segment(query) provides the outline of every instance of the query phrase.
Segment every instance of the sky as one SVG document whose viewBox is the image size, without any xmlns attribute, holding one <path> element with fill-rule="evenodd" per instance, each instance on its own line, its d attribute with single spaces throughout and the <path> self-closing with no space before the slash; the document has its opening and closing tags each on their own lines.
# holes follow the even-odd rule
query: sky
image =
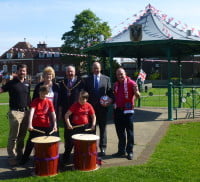
<svg viewBox="0 0 200 182">
<path fill-rule="evenodd" d="M 113 35 L 115 35 L 130 23 L 127 19 L 130 21 L 134 14 L 139 14 L 140 10 L 144 10 L 147 5 L 150 4 L 163 13 L 168 15 L 168 17 L 172 17 L 175 19 L 171 22 L 172 24 L 180 20 L 182 25 L 187 24 L 189 28 L 195 28 L 195 31 L 200 30 L 200 0 L 0 0 L 0 55 L 1 55 L 17 43 L 25 40 L 35 47 L 36 47 L 39 42 L 45 41 L 49 47 L 54 47 L 61 46 L 64 42 L 60 39 L 64 33 L 70 31 L 76 15 L 81 13 L 84 10 L 89 9 L 94 12 L 96 16 L 100 18 L 102 22 L 107 22 L 111 28 Z"/>
</svg>

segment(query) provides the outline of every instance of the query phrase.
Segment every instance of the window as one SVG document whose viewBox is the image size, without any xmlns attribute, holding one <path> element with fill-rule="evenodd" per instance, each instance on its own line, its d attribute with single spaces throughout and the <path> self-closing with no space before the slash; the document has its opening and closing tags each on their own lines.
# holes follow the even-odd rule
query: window
<svg viewBox="0 0 200 182">
<path fill-rule="evenodd" d="M 45 57 L 45 53 L 43 52 L 39 52 L 39 58 L 44 58 Z"/>
<path fill-rule="evenodd" d="M 41 66 L 40 64 L 38 68 L 39 72 L 43 72 L 44 66 L 42 63 Z"/>
<path fill-rule="evenodd" d="M 9 52 L 6 54 L 7 59 L 11 59 L 13 55 L 13 53 Z"/>
<path fill-rule="evenodd" d="M 47 55 L 48 58 L 52 57 L 52 53 L 50 52 L 48 52 Z"/>
<path fill-rule="evenodd" d="M 12 65 L 12 73 L 16 73 L 17 71 L 17 65 Z"/>
<path fill-rule="evenodd" d="M 24 53 L 22 52 L 18 52 L 18 58 L 23 58 L 24 57 Z"/>
<path fill-rule="evenodd" d="M 59 64 L 55 64 L 54 66 L 54 70 L 57 71 L 59 71 Z"/>
<path fill-rule="evenodd" d="M 60 53 L 59 52 L 55 52 L 54 57 L 60 57 Z"/>
<path fill-rule="evenodd" d="M 62 64 L 62 71 L 64 71 L 65 73 L 66 69 L 66 65 L 64 64 Z"/>
<path fill-rule="evenodd" d="M 9 72 L 8 71 L 8 66 L 7 65 L 3 65 L 4 74 L 5 73 Z"/>
</svg>

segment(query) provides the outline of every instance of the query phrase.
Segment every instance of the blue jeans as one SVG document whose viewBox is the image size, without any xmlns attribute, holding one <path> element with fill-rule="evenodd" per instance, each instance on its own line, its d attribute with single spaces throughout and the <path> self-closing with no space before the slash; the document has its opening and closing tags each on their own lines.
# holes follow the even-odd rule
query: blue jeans
<svg viewBox="0 0 200 182">
<path fill-rule="evenodd" d="M 133 117 L 134 114 L 133 113 L 125 114 L 124 115 L 123 110 L 117 108 L 114 112 L 114 120 L 117 134 L 119 142 L 118 143 L 118 152 L 123 153 L 127 152 L 128 153 L 132 153 L 133 151 L 134 140 L 134 136 Z"/>
</svg>

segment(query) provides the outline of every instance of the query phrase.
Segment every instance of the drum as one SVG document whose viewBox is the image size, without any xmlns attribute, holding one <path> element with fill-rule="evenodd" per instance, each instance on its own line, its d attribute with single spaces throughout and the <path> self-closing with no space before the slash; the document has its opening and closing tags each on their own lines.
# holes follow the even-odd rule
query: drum
<svg viewBox="0 0 200 182">
<path fill-rule="evenodd" d="M 49 176 L 56 175 L 58 172 L 59 153 L 59 143 L 60 139 L 59 137 L 51 136 L 40 136 L 42 137 L 37 137 L 32 139 L 31 141 L 34 143 L 35 153 L 34 166 L 35 164 L 35 175 L 40 176 Z"/>
<path fill-rule="evenodd" d="M 97 164 L 97 140 L 99 140 L 99 136 L 98 136 L 91 134 L 76 134 L 72 136 L 72 138 L 74 142 L 74 168 L 78 170 L 85 171 L 89 171 L 98 169 L 99 167 Z"/>
</svg>

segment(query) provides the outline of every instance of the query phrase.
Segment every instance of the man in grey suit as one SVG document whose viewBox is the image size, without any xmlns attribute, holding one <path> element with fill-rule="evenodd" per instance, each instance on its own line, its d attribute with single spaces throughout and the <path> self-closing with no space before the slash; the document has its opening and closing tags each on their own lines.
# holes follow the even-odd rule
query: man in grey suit
<svg viewBox="0 0 200 182">
<path fill-rule="evenodd" d="M 107 145 L 107 140 L 106 127 L 108 111 L 108 105 L 102 106 L 100 103 L 100 99 L 101 97 L 106 95 L 113 99 L 114 98 L 113 93 L 111 88 L 111 84 L 110 79 L 108 76 L 101 74 L 101 66 L 99 62 L 94 62 L 92 66 L 92 70 L 93 74 L 87 77 L 85 83 L 85 90 L 89 93 L 89 97 L 88 102 L 91 103 L 95 110 L 96 117 L 97 121 L 98 126 L 99 124 L 100 136 L 100 140 L 99 145 L 100 151 L 99 155 L 101 156 L 105 156 L 105 153 Z"/>
</svg>

